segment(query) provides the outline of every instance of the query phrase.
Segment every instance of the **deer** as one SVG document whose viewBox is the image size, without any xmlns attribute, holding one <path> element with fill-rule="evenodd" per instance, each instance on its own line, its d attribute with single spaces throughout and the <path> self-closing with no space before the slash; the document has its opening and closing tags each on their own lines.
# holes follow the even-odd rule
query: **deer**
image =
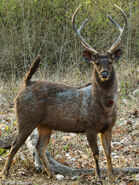
<svg viewBox="0 0 139 185">
<path fill-rule="evenodd" d="M 103 147 L 107 162 L 108 174 L 109 178 L 113 177 L 113 169 L 111 157 L 111 146 L 112 130 L 117 118 L 117 109 L 116 100 L 118 84 L 115 70 L 113 65 L 114 61 L 119 59 L 122 55 L 122 50 L 117 48 L 120 44 L 122 38 L 125 32 L 127 25 L 127 17 L 124 11 L 116 5 L 115 6 L 121 13 L 124 18 L 124 26 L 121 27 L 109 16 L 110 21 L 117 27 L 120 32 L 120 34 L 117 40 L 105 54 L 101 54 L 95 50 L 92 46 L 88 44 L 82 36 L 81 31 L 87 21 L 86 19 L 78 29 L 76 27 L 75 22 L 77 14 L 81 6 L 78 7 L 74 13 L 72 19 L 72 24 L 75 31 L 85 49 L 83 52 L 83 56 L 89 63 L 93 64 L 92 75 L 92 81 L 90 84 L 79 87 L 72 86 L 46 81 L 31 81 L 32 77 L 37 70 L 42 57 L 38 55 L 32 64 L 24 79 L 24 83 L 22 88 L 19 92 L 15 99 L 15 110 L 18 123 L 18 134 L 12 146 L 6 163 L 3 169 L 2 176 L 4 178 L 8 175 L 10 166 L 15 155 L 20 148 L 33 131 L 33 130 L 37 128 L 39 136 L 36 146 L 36 149 L 46 172 L 47 172 L 49 178 L 56 178 L 54 171 L 51 167 L 46 155 L 45 151 L 49 142 L 53 130 L 61 131 L 71 133 L 82 133 L 86 134 L 87 140 L 92 151 L 95 163 L 95 173 L 98 180 L 102 181 L 99 164 L 99 151 L 97 141 L 97 135 L 100 134 L 101 142 Z"/>
</svg>

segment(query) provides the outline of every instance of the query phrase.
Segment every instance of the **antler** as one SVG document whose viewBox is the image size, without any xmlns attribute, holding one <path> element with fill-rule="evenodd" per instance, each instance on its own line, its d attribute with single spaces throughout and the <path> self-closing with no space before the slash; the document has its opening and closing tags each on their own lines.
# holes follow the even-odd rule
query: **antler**
<svg viewBox="0 0 139 185">
<path fill-rule="evenodd" d="M 109 15 L 108 17 L 111 22 L 119 29 L 120 33 L 120 34 L 117 40 L 116 41 L 107 52 L 110 53 L 112 53 L 120 44 L 122 38 L 126 29 L 127 25 L 127 17 L 125 13 L 121 8 L 116 5 L 114 5 L 115 7 L 119 9 L 123 16 L 125 21 L 124 26 L 122 29 Z"/>
<path fill-rule="evenodd" d="M 85 20 L 79 28 L 79 29 L 76 28 L 75 23 L 75 19 L 78 12 L 81 6 L 81 4 L 76 10 L 73 15 L 72 20 L 72 24 L 75 31 L 79 37 L 81 41 L 83 46 L 92 53 L 97 54 L 98 52 L 89 45 L 84 39 L 81 35 L 81 33 L 80 35 L 81 30 L 87 21 L 88 19 Z"/>
<path fill-rule="evenodd" d="M 122 29 L 109 15 L 108 17 L 111 22 L 119 29 L 120 33 L 120 34 L 117 40 L 107 52 L 110 53 L 112 53 L 119 45 L 124 34 L 125 30 L 127 26 L 127 17 L 125 13 L 121 8 L 116 5 L 114 5 L 115 7 L 119 9 L 123 16 L 125 20 L 124 26 Z M 78 12 L 81 6 L 79 6 L 74 13 L 72 19 L 72 24 L 75 31 L 79 37 L 81 41 L 83 46 L 92 53 L 96 54 L 98 53 L 94 48 L 93 50 L 92 46 L 87 43 L 81 35 L 80 33 L 82 28 L 83 28 L 88 19 L 85 20 L 79 28 L 79 29 L 76 28 L 75 23 L 75 19 Z"/>
</svg>

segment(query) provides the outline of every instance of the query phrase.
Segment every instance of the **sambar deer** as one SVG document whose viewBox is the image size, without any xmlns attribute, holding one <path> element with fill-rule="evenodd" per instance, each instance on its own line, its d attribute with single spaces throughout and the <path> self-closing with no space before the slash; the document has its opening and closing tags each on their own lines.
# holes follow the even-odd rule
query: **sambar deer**
<svg viewBox="0 0 139 185">
<path fill-rule="evenodd" d="M 87 43 L 81 35 L 80 32 L 86 22 L 85 20 L 78 30 L 76 29 L 75 22 L 76 15 L 80 8 L 80 6 L 77 8 L 73 16 L 72 21 L 73 27 L 80 39 L 82 44 L 87 49 L 83 53 L 84 58 L 91 63 L 94 64 L 92 75 L 92 83 L 83 87 L 74 87 L 56 83 L 44 81 L 31 81 L 31 78 L 38 68 L 40 61 L 40 56 L 37 57 L 30 68 L 24 80 L 24 85 L 15 99 L 15 107 L 17 120 L 19 124 L 18 129 L 18 134 L 13 144 L 7 161 L 3 170 L 3 177 L 8 174 L 13 158 L 19 149 L 25 142 L 34 129 L 37 128 L 39 133 L 39 138 L 36 147 L 38 154 L 49 177 L 55 178 L 55 175 L 47 159 L 45 151 L 50 139 L 51 135 L 53 129 L 59 131 L 79 133 L 85 133 L 93 154 L 95 162 L 96 175 L 101 182 L 101 178 L 99 164 L 99 152 L 97 144 L 97 134 L 100 133 L 102 143 L 107 160 L 108 172 L 109 177 L 111 177 L 113 173 L 113 169 L 111 159 L 111 140 L 112 128 L 116 120 L 117 114 L 116 100 L 117 88 L 117 80 L 113 65 L 113 61 L 120 58 L 122 53 L 120 49 L 116 49 L 119 45 L 125 31 L 127 23 L 127 19 L 126 15 L 122 9 L 115 5 L 119 9 L 123 16 L 125 21 L 123 28 L 120 27 L 113 19 L 109 18 L 120 31 L 120 35 L 117 40 L 105 54 L 100 54 Z"/>
</svg>

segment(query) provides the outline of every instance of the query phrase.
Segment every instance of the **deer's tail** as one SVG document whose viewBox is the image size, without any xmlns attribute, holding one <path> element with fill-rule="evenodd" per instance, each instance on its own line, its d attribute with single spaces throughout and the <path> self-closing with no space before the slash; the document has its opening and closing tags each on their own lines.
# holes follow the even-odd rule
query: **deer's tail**
<svg viewBox="0 0 139 185">
<path fill-rule="evenodd" d="M 25 85 L 28 85 L 33 75 L 37 70 L 41 60 L 41 56 L 39 55 L 38 55 L 33 62 L 31 66 L 24 79 L 25 80 L 23 80 Z"/>
</svg>

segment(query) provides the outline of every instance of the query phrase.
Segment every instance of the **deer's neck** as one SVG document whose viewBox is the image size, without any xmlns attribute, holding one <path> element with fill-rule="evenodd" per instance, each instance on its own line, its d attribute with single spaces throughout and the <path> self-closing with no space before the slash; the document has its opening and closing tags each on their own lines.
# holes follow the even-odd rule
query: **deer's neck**
<svg viewBox="0 0 139 185">
<path fill-rule="evenodd" d="M 97 102 L 100 102 L 101 105 L 108 108 L 112 107 L 115 103 L 116 102 L 117 86 L 117 80 L 116 75 L 114 69 L 113 69 L 110 76 L 109 80 L 105 82 L 102 82 L 99 77 L 96 71 L 94 69 L 93 73 L 92 86 L 93 86 L 92 91 L 93 96 L 95 97 Z"/>
</svg>

